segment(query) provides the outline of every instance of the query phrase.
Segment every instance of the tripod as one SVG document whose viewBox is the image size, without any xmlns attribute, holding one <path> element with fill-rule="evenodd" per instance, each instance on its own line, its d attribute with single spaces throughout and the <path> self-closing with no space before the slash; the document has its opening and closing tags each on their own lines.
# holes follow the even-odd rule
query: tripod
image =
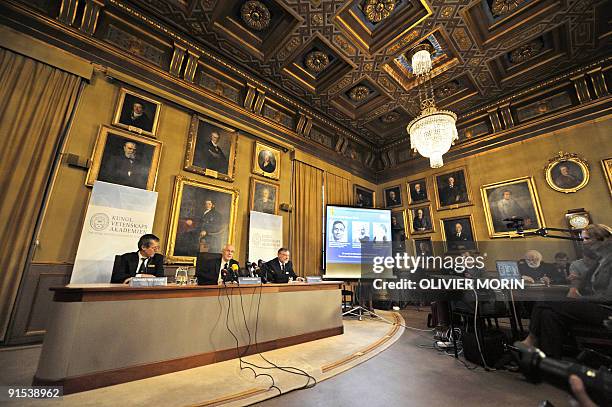
<svg viewBox="0 0 612 407">
<path fill-rule="evenodd" d="M 357 305 L 352 306 L 348 311 L 343 312 L 342 316 L 347 316 L 349 315 L 358 317 L 358 321 L 362 321 L 364 315 L 373 318 L 378 318 L 387 322 L 394 325 L 394 322 L 390 321 L 374 312 L 373 307 L 369 308 L 364 305 L 364 296 L 361 278 L 357 279 L 357 294 L 358 292 L 357 301 Z"/>
</svg>

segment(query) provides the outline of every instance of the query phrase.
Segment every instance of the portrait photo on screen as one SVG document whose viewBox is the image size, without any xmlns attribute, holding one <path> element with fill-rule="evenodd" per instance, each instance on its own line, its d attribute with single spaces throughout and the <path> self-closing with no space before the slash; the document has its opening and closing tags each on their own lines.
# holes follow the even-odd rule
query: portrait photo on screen
<svg viewBox="0 0 612 407">
<path fill-rule="evenodd" d="M 161 103 L 158 101 L 125 88 L 121 88 L 117 107 L 113 121 L 113 125 L 129 129 L 129 130 L 138 132 L 144 135 L 155 136 L 157 130 Z"/>
<path fill-rule="evenodd" d="M 203 175 L 228 181 L 233 181 L 236 147 L 238 132 L 232 128 L 208 119 L 198 115 L 193 115 L 188 137 L 187 149 L 185 159 L 185 170 Z"/>
<path fill-rule="evenodd" d="M 444 174 L 436 175 L 435 179 L 437 198 L 437 209 L 439 210 L 450 209 L 471 204 L 470 199 L 470 195 L 467 177 L 465 168 L 461 168 Z"/>
<path fill-rule="evenodd" d="M 412 205 L 427 202 L 429 201 L 429 198 L 427 190 L 427 182 L 425 178 L 413 181 L 408 182 L 408 190 L 409 204 Z"/>
<path fill-rule="evenodd" d="M 443 232 L 443 236 L 445 243 L 445 248 L 447 252 L 459 252 L 465 250 L 472 250 L 476 249 L 476 243 L 472 225 L 471 216 L 461 216 L 459 217 L 447 218 L 441 220 Z"/>
<path fill-rule="evenodd" d="M 157 140 L 110 128 L 102 125 L 92 155 L 92 164 L 88 172 L 86 185 L 91 185 L 97 180 L 136 188 L 154 190 L 162 143 Z"/>
<path fill-rule="evenodd" d="M 232 242 L 238 193 L 234 190 L 207 184 L 177 176 L 172 204 L 171 223 L 169 233 L 168 257 L 175 261 L 192 261 L 200 252 L 219 253 L 224 245 Z"/>
<path fill-rule="evenodd" d="M 370 222 L 351 221 L 352 237 L 352 243 L 360 243 L 369 242 L 371 239 Z"/>
<path fill-rule="evenodd" d="M 348 241 L 348 235 L 347 220 L 336 220 L 331 222 L 330 230 L 328 232 L 328 239 L 330 243 L 344 243 Z"/>
</svg>

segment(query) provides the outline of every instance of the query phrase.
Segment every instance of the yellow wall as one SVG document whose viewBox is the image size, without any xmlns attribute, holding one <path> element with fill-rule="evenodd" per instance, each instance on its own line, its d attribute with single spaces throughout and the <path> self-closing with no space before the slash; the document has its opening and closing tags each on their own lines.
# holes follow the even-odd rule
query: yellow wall
<svg viewBox="0 0 612 407">
<path fill-rule="evenodd" d="M 432 204 L 433 221 L 436 228 L 435 233 L 415 236 L 416 238 L 431 236 L 434 241 L 441 241 L 440 219 L 444 218 L 472 214 L 476 237 L 480 241 L 489 240 L 480 189 L 483 185 L 526 176 L 533 176 L 547 227 L 567 228 L 564 216 L 568 209 L 583 208 L 589 211 L 594 222 L 612 225 L 612 202 L 601 165 L 601 159 L 612 157 L 612 116 L 604 118 L 554 132 L 467 158 L 447 163 L 441 169 L 431 169 L 382 184 L 378 187 L 379 197 L 386 187 L 401 184 L 403 202 L 407 203 L 407 182 L 425 177 L 427 178 L 429 196 L 434 198 L 434 175 L 445 173 L 462 166 L 466 166 L 473 205 L 452 210 L 436 211 L 433 199 Z M 544 169 L 549 159 L 557 155 L 559 151 L 575 153 L 587 160 L 590 166 L 590 179 L 588 185 L 576 193 L 567 194 L 555 191 L 549 187 L 545 180 Z M 507 258 L 515 258 L 534 245 L 543 252 L 546 261 L 552 261 L 555 250 L 563 250 L 572 256 L 573 250 L 567 242 L 536 237 L 537 238 L 513 239 L 512 244 L 504 244 L 508 249 Z M 495 264 L 488 263 L 489 268 Z"/>
<path fill-rule="evenodd" d="M 153 232 L 161 238 L 162 247 L 165 251 L 175 176 L 180 175 L 214 185 L 237 189 L 239 193 L 237 217 L 235 231 L 236 258 L 243 262 L 248 242 L 248 209 L 254 139 L 241 131 L 238 141 L 234 182 L 226 182 L 184 171 L 183 164 L 192 112 L 164 103 L 160 116 L 157 137 L 163 144 L 156 188 L 158 198 Z M 87 170 L 70 167 L 64 162 L 58 171 L 39 235 L 39 244 L 33 262 L 73 263 L 77 249 L 84 217 L 91 188 L 85 186 Z M 103 74 L 96 73 L 91 82 L 85 89 L 77 109 L 64 152 L 90 158 L 94 147 L 100 125 L 110 125 L 119 94 L 121 85 L 107 81 Z M 376 186 L 318 158 L 300 151 L 295 151 L 295 158 L 346 178 L 361 185 L 372 189 Z M 279 203 L 290 203 L 292 162 L 290 153 L 282 153 Z M 284 233 L 284 245 L 289 245 L 289 213 L 280 211 L 283 217 Z"/>
</svg>

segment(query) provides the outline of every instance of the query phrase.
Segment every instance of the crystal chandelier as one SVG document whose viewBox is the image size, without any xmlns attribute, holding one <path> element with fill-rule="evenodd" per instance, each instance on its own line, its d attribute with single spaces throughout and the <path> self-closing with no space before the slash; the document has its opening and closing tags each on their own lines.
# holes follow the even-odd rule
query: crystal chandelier
<svg viewBox="0 0 612 407">
<path fill-rule="evenodd" d="M 430 168 L 438 168 L 443 166 L 443 154 L 447 152 L 458 137 L 456 126 L 456 116 L 453 112 L 445 110 L 438 110 L 435 104 L 430 74 L 432 65 L 431 56 L 431 46 L 427 44 L 420 44 L 412 50 L 412 61 L 413 72 L 417 77 L 421 113 L 407 125 L 407 131 L 410 137 L 411 148 L 418 152 L 424 157 L 430 158 Z M 421 84 L 424 89 L 424 95 L 422 95 Z M 429 80 L 429 90 L 426 85 Z"/>
</svg>

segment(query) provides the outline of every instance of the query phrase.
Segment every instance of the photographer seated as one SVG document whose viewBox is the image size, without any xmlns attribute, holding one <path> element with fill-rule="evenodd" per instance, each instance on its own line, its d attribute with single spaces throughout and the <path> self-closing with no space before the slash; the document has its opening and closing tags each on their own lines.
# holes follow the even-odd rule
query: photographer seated
<svg viewBox="0 0 612 407">
<path fill-rule="evenodd" d="M 538 283 L 551 284 L 562 284 L 566 283 L 566 277 L 561 273 L 551 264 L 546 263 L 542 261 L 543 257 L 541 253 L 536 250 L 528 250 L 525 254 L 525 259 L 521 259 L 518 263 L 519 271 L 523 280 L 530 284 Z"/>
<path fill-rule="evenodd" d="M 220 257 L 209 258 L 201 263 L 199 261 L 196 268 L 196 276 L 198 281 L 198 285 L 223 285 L 226 278 L 224 280 L 224 275 L 229 275 L 232 271 L 233 266 L 236 265 L 239 274 L 239 264 L 233 257 L 235 250 L 233 245 L 227 244 L 223 247 Z"/>
<path fill-rule="evenodd" d="M 304 278 L 297 276 L 293 269 L 292 263 L 289 259 L 290 253 L 288 249 L 284 248 L 280 248 L 277 253 L 277 258 L 271 260 L 265 263 L 264 266 L 266 268 L 267 276 L 266 278 L 268 282 L 275 283 L 288 283 L 290 279 L 298 281 L 305 281 Z"/>
<path fill-rule="evenodd" d="M 157 252 L 160 248 L 158 237 L 152 234 L 146 234 L 141 236 L 138 242 L 138 251 L 126 253 L 117 257 L 113 269 L 111 279 L 111 283 L 123 283 L 127 284 L 137 275 L 140 277 L 164 277 L 163 256 Z"/>
<path fill-rule="evenodd" d="M 593 224 L 588 226 L 581 232 L 585 251 L 592 253 L 592 258 L 586 261 L 578 260 L 572 263 L 570 269 L 576 269 L 575 264 L 581 266 L 583 274 L 581 278 L 585 283 L 581 291 L 575 293 L 578 298 L 570 298 L 566 301 L 536 303 L 532 313 L 528 336 L 522 343 L 530 347 L 537 346 L 547 355 L 554 358 L 560 358 L 562 353 L 563 338 L 571 331 L 571 327 L 577 324 L 601 327 L 604 321 L 612 316 L 612 229 L 605 225 Z"/>
</svg>

